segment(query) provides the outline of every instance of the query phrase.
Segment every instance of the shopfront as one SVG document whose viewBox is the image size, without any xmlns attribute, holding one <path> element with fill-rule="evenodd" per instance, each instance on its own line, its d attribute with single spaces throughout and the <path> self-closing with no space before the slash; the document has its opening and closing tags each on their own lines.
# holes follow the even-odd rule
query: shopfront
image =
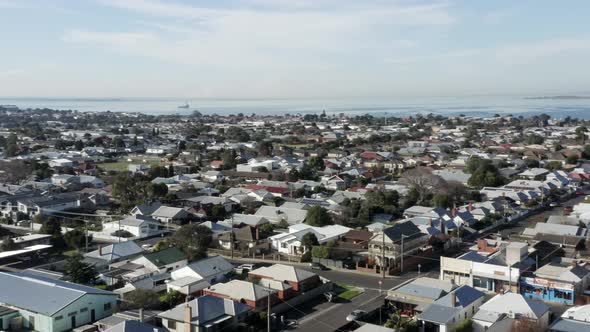
<svg viewBox="0 0 590 332">
<path fill-rule="evenodd" d="M 571 284 L 539 278 L 522 278 L 520 283 L 521 287 L 521 293 L 522 295 L 530 298 L 556 302 L 572 305 L 574 304 L 574 286 Z"/>
</svg>

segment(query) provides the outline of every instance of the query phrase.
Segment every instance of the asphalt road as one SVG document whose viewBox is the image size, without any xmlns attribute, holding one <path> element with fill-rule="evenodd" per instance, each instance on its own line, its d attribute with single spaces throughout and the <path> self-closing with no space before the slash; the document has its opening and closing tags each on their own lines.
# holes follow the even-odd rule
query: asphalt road
<svg viewBox="0 0 590 332">
<path fill-rule="evenodd" d="M 339 328 L 347 324 L 346 318 L 353 310 L 358 309 L 364 310 L 368 312 L 374 310 L 383 304 L 384 296 L 379 294 L 379 291 L 371 290 L 366 290 L 364 293 L 354 298 L 349 302 L 331 303 L 324 302 L 312 307 L 300 307 L 290 312 L 287 318 L 292 319 L 296 319 L 305 313 L 304 317 L 298 319 L 298 326 L 293 330 L 303 332 L 328 331 L 338 331 Z"/>
</svg>

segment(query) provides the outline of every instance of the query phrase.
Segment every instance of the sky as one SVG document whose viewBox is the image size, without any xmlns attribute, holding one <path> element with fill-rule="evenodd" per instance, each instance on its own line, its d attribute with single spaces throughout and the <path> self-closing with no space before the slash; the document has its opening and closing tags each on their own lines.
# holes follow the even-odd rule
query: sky
<svg viewBox="0 0 590 332">
<path fill-rule="evenodd" d="M 64 0 L 0 0 L 0 97 L 95 97 L 264 98 L 360 98 L 429 96 L 590 94 L 590 78 L 588 64 L 590 57 L 590 25 L 586 19 L 590 9 L 590 1 L 498 0 L 493 1 L 327 0 Z"/>
</svg>

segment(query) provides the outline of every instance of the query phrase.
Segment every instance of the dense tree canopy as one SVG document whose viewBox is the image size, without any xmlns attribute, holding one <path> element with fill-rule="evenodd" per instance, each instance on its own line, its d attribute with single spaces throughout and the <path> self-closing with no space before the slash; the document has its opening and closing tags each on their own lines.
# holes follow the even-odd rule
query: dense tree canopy
<svg viewBox="0 0 590 332">
<path fill-rule="evenodd" d="M 333 221 L 331 216 L 326 209 L 318 205 L 311 207 L 308 211 L 305 221 L 305 223 L 309 225 L 314 226 L 320 227 L 333 224 Z"/>
</svg>

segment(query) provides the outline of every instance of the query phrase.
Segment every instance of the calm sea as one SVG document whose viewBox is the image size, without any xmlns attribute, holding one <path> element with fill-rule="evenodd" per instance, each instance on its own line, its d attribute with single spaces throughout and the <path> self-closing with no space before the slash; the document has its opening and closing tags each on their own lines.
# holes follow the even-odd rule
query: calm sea
<svg viewBox="0 0 590 332">
<path fill-rule="evenodd" d="M 546 113 L 555 118 L 563 118 L 567 116 L 590 119 L 590 99 L 527 99 L 521 96 L 505 97 L 462 97 L 363 99 L 199 99 L 135 98 L 100 99 L 68 98 L 59 99 L 35 98 L 0 98 L 0 105 L 6 104 L 15 105 L 22 109 L 31 108 L 47 108 L 65 110 L 127 112 L 140 112 L 148 114 L 187 114 L 197 109 L 204 114 L 214 114 L 225 115 L 241 113 L 248 115 L 253 113 L 263 115 L 321 113 L 324 109 L 328 115 L 343 113 L 349 115 L 370 114 L 376 116 L 402 116 L 431 113 L 445 115 L 457 115 L 462 114 L 475 116 L 490 117 L 496 114 L 522 116 L 530 116 Z M 187 109 L 177 107 L 186 103 L 191 106 Z"/>
</svg>

